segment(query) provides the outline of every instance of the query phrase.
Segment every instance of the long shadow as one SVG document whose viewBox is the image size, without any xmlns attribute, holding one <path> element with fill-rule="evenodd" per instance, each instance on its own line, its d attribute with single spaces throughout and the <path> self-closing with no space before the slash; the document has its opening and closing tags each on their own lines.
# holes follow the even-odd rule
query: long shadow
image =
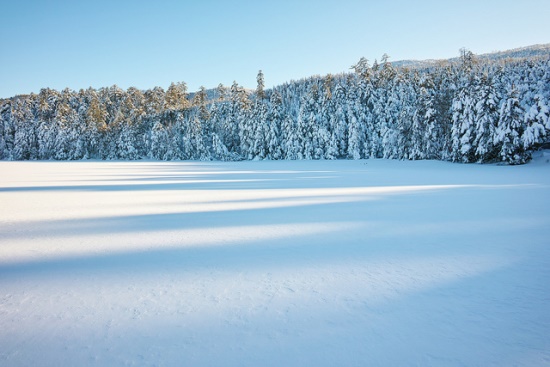
<svg viewBox="0 0 550 367">
<path fill-rule="evenodd" d="M 37 192 L 60 191 L 96 191 L 100 192 L 115 191 L 141 191 L 164 190 L 218 190 L 222 189 L 241 190 L 246 190 L 268 188 L 301 188 L 309 186 L 314 181 L 318 186 L 320 180 L 336 181 L 337 176 L 295 177 L 279 177 L 281 174 L 267 176 L 275 176 L 258 178 L 258 174 L 239 174 L 239 178 L 227 178 L 227 176 L 217 176 L 213 175 L 203 176 L 199 175 L 195 176 L 182 176 L 166 178 L 162 177 L 127 179 L 117 179 L 117 178 L 92 181 L 122 181 L 128 183 L 110 184 L 52 185 L 30 186 L 0 187 L 0 192 Z M 176 181 L 180 182 L 138 183 L 133 182 L 154 181 Z M 342 187 L 342 185 L 333 186 L 335 185 L 328 182 L 320 187 Z M 83 181 L 89 182 L 92 180 L 85 180 Z"/>
<path fill-rule="evenodd" d="M 367 214 L 374 212 L 382 215 L 381 206 L 389 206 L 391 195 L 385 197 L 384 203 L 366 206 L 364 201 L 320 203 L 310 196 L 306 198 L 312 202 L 280 207 L 268 207 L 184 213 L 169 213 L 74 219 L 25 222 L 0 226 L 1 239 L 5 241 L 26 240 L 40 241 L 41 238 L 85 237 L 91 235 L 100 235 L 99 238 L 117 234 L 139 235 L 139 233 L 158 233 L 158 243 L 162 243 L 162 234 L 166 231 L 183 231 L 197 229 L 205 230 L 208 236 L 208 228 L 216 229 L 264 226 L 291 225 L 298 227 L 312 224 L 322 226 L 338 226 L 338 220 L 353 220 L 355 215 L 359 215 L 358 220 L 363 220 L 359 213 Z M 213 262 L 223 266 L 229 258 L 262 258 L 271 246 L 273 251 L 281 251 L 280 262 L 284 263 L 285 251 L 293 247 L 295 252 L 305 244 L 315 243 L 315 251 L 319 251 L 321 244 L 326 246 L 320 253 L 328 259 L 348 254 L 343 250 L 358 246 L 357 242 L 350 243 L 337 233 L 350 230 L 344 227 L 341 232 L 337 228 L 326 232 L 304 236 L 299 234 L 290 236 L 283 234 L 279 238 L 257 241 L 242 244 L 234 243 L 224 246 L 188 247 L 181 249 L 127 250 L 120 253 L 88 255 L 57 259 L 43 259 L 36 261 L 0 265 L 0 274 L 4 276 L 11 274 L 22 274 L 51 270 L 69 272 L 78 269 L 95 269 L 102 271 L 111 268 L 131 268 L 135 269 L 150 268 L 184 268 L 194 264 L 206 265 Z M 313 255 L 307 251 L 297 258 L 304 260 Z M 372 200 L 374 197 L 364 196 L 362 200 Z M 277 200 L 285 201 L 284 197 Z"/>
<path fill-rule="evenodd" d="M 186 213 L 168 213 L 29 222 L 0 226 L 0 238 L 4 240 L 35 239 L 39 242 L 41 237 L 60 238 L 70 236 L 136 234 L 142 232 L 159 233 L 158 243 L 162 243 L 162 231 L 268 225 L 335 224 L 341 217 L 345 222 L 356 218 L 359 222 L 379 217 L 393 220 L 398 226 L 399 220 L 394 216 L 405 208 L 413 209 L 421 201 L 413 201 L 407 204 L 399 203 L 392 205 L 394 194 L 375 196 L 364 196 L 361 200 L 380 199 L 373 205 L 365 205 L 364 201 L 340 203 L 303 203 L 289 206 L 206 211 Z M 233 266 L 244 259 L 249 259 L 248 265 L 276 261 L 283 265 L 289 258 L 288 251 L 292 252 L 295 260 L 306 261 L 313 256 L 311 251 L 303 251 L 303 244 L 315 243 L 315 251 L 322 261 L 330 261 L 343 257 L 349 258 L 351 248 L 358 254 L 372 254 L 372 249 L 365 250 L 365 245 L 356 239 L 348 241 L 344 230 L 300 236 L 232 244 L 225 246 L 209 246 L 173 249 L 129 250 L 117 253 L 90 255 L 0 265 L 0 275 L 28 275 L 50 271 L 67 274 L 80 269 L 102 272 L 123 269 L 160 271 L 184 269 L 194 266 Z M 109 190 L 168 190 L 237 188 L 242 189 L 260 189 L 264 183 L 266 188 L 310 187 L 310 178 L 298 177 L 287 177 L 287 186 L 274 185 L 273 181 L 225 182 L 215 179 L 209 183 L 200 182 L 165 184 L 64 186 L 3 188 L 11 191 L 54 190 Z M 431 190 L 405 197 L 421 195 L 423 199 L 430 198 L 431 208 L 422 201 L 421 210 L 441 211 L 448 210 L 438 195 L 431 197 Z M 330 187 L 355 186 L 353 182 L 344 182 L 315 178 L 315 188 L 323 187 L 323 181 Z M 408 220 L 408 216 L 419 216 L 416 212 L 400 214 L 402 219 Z M 390 235 L 390 239 L 398 246 L 399 239 Z M 457 212 L 451 219 L 460 219 L 463 215 Z M 151 165 L 151 170 L 159 170 L 158 165 Z M 436 219 L 437 214 L 426 219 Z M 217 176 L 223 179 L 223 174 Z"/>
<path fill-rule="evenodd" d="M 226 244 L 222 246 L 210 245 L 192 247 L 137 250 L 126 250 L 121 252 L 83 255 L 4 264 L 0 264 L 0 278 L 5 280 L 14 277 L 34 276 L 39 277 L 43 275 L 64 277 L 75 273 L 98 274 L 128 272 L 143 274 L 150 273 L 175 272 L 186 272 L 201 269 L 221 270 L 225 269 L 262 267 L 268 264 L 278 264 L 282 266 L 289 262 L 294 263 L 310 259 L 312 255 L 303 249 L 304 244 L 314 240 L 320 241 L 314 246 L 318 250 L 323 247 L 325 254 L 329 251 L 334 255 L 343 250 L 341 246 L 338 251 L 331 251 L 332 244 L 322 243 L 327 241 L 326 232 L 324 239 L 319 235 L 294 235 L 281 241 L 281 238 L 250 242 L 244 240 L 239 243 Z"/>
<path fill-rule="evenodd" d="M 349 166 L 339 171 L 319 170 L 324 166 L 316 166 L 321 161 L 312 161 L 310 166 L 299 165 L 299 169 L 285 169 L 285 165 L 272 161 L 273 165 L 254 166 L 251 162 L 224 164 L 209 162 L 176 162 L 142 163 L 136 162 L 132 164 L 117 162 L 89 168 L 89 173 L 79 174 L 78 179 L 66 178 L 74 184 L 55 185 L 55 179 L 51 185 L 0 187 L 0 193 L 4 192 L 93 191 L 101 192 L 141 190 L 145 191 L 162 190 L 191 190 L 196 189 L 207 190 L 226 189 L 239 190 L 287 188 L 308 188 L 313 186 L 321 188 L 340 187 L 350 187 L 373 184 L 379 186 L 395 185 L 395 180 L 401 178 L 397 171 L 392 172 L 389 178 L 380 177 L 380 171 L 375 170 L 369 173 L 369 166 L 364 163 L 351 164 L 346 162 Z M 421 175 L 409 174 L 402 176 L 407 178 L 403 185 L 419 185 L 426 184 L 427 180 Z M 476 175 L 471 175 L 461 178 L 460 175 L 452 178 L 452 184 L 476 184 Z M 449 184 L 449 180 L 439 176 L 429 177 L 429 184 Z M 494 184 L 502 184 L 497 177 Z M 473 172 L 478 167 L 469 167 Z M 81 162 L 84 168 L 87 162 Z"/>
<path fill-rule="evenodd" d="M 66 178 L 62 182 L 75 182 L 75 184 L 68 184 L 56 185 L 54 180 L 51 185 L 0 187 L 0 192 L 71 191 L 125 191 L 142 190 L 146 191 L 157 190 L 184 190 L 199 189 L 203 190 L 226 189 L 250 189 L 283 187 L 287 188 L 302 187 L 311 185 L 313 180 L 318 184 L 321 180 L 330 180 L 329 186 L 336 185 L 334 171 L 318 170 L 294 170 L 271 168 L 264 169 L 240 167 L 209 162 L 139 163 L 131 164 L 116 162 L 96 167 L 89 167 L 89 173 L 79 174 L 77 179 Z M 86 162 L 80 163 L 86 168 Z"/>
<path fill-rule="evenodd" d="M 454 236 L 449 236 L 446 243 L 430 244 L 422 244 L 422 235 L 417 233 L 386 234 L 380 238 L 372 237 L 361 238 L 359 234 L 363 231 L 369 231 L 364 227 L 351 228 L 344 226 L 338 228 L 337 223 L 325 222 L 320 225 L 334 225 L 332 229 L 316 233 L 283 234 L 279 237 L 256 240 L 239 239 L 222 245 L 212 244 L 182 247 L 135 249 L 105 253 L 47 258 L 0 264 L 0 279 L 7 281 L 14 279 L 29 277 L 39 279 L 63 278 L 81 275 L 116 275 L 131 274 L 186 273 L 201 270 L 222 271 L 264 269 L 274 268 L 282 271 L 286 268 L 299 269 L 306 264 L 318 266 L 360 261 L 371 262 L 379 260 L 390 261 L 426 256 L 435 257 L 440 255 L 449 256 L 457 255 L 461 256 L 485 254 L 484 249 L 473 246 L 460 246 L 460 241 Z M 407 245 L 412 241 L 416 241 L 420 244 L 413 249 Z M 162 237 L 157 240 L 162 244 Z"/>
<path fill-rule="evenodd" d="M 347 195 L 341 193 L 310 196 L 281 196 L 272 198 L 246 199 L 240 199 L 218 202 L 212 202 L 212 204 L 230 204 L 232 208 L 223 210 L 206 208 L 202 211 L 114 216 L 102 216 L 90 218 L 54 220 L 25 221 L 20 223 L 0 225 L 0 239 L 37 238 L 44 236 L 62 237 L 80 235 L 116 234 L 142 232 L 146 231 L 155 232 L 174 230 L 180 230 L 254 225 L 266 225 L 333 222 L 336 218 L 334 213 L 359 213 L 366 210 L 373 212 L 380 210 L 373 204 L 367 207 L 365 201 L 371 201 L 387 200 L 398 197 L 405 193 L 395 193 L 351 194 Z M 443 190 L 456 190 L 460 188 L 443 187 L 440 189 L 424 190 L 413 195 L 423 195 L 428 196 L 432 193 Z M 246 207 L 246 204 L 259 204 L 257 208 Z M 289 218 L 299 218 L 299 221 L 289 222 Z M 174 202 L 175 206 L 183 203 Z M 245 205 L 239 209 L 239 204 Z M 343 217 L 350 218 L 349 214 Z"/>
<path fill-rule="evenodd" d="M 249 324 L 266 325 L 265 317 L 274 317 L 266 323 L 274 326 L 276 340 L 268 339 L 267 333 L 256 332 L 254 343 L 237 345 L 239 338 L 228 339 L 227 332 L 218 336 L 206 331 L 206 337 L 219 339 L 199 339 L 198 342 L 229 343 L 229 347 L 260 348 L 263 356 L 277 356 L 279 364 L 302 364 L 305 359 L 334 364 L 343 361 L 383 361 L 387 364 L 452 365 L 495 365 L 520 362 L 524 351 L 547 351 L 549 320 L 548 316 L 549 272 L 541 271 L 548 258 L 548 250 L 528 254 L 523 262 L 447 282 L 434 287 L 402 292 L 388 302 L 370 305 L 368 295 L 355 292 L 343 295 L 359 302 L 364 295 L 364 307 L 341 298 L 327 304 L 305 304 L 293 314 L 294 325 L 277 324 L 280 319 L 267 312 L 247 320 Z M 226 245 L 146 250 L 132 250 L 114 253 L 47 259 L 0 265 L 0 280 L 5 281 L 27 277 L 37 282 L 54 277 L 62 279 L 76 275 L 106 275 L 116 283 L 117 276 L 129 274 L 183 273 L 201 270 L 234 270 L 299 268 L 313 264 L 317 266 L 353 260 L 368 263 L 380 256 L 390 261 L 435 256 L 474 255 L 483 253 L 486 240 L 498 244 L 497 250 L 515 242 L 519 245 L 513 254 L 522 257 L 534 234 L 504 226 L 493 233 L 491 228 L 476 232 L 427 238 L 417 233 L 386 233 L 379 243 L 363 242 L 358 235 L 362 230 L 368 239 L 368 227 L 350 230 L 346 228 L 320 233 L 232 243 Z M 446 198 L 426 191 L 395 200 L 393 195 L 382 197 L 366 207 L 365 202 L 309 204 L 287 207 L 168 214 L 134 215 L 118 217 L 28 222 L 9 227 L 11 232 L 1 231 L 0 239 L 34 238 L 39 242 L 41 236 L 104 235 L 159 231 L 159 243 L 163 231 L 185 229 L 248 225 L 332 223 L 341 218 L 367 222 L 372 219 L 391 220 L 397 226 L 404 223 L 399 220 L 423 215 L 418 210 L 432 211 L 431 215 L 412 220 L 412 225 L 441 220 L 448 226 L 465 218 L 487 220 L 489 214 L 500 214 L 481 207 L 466 211 L 467 207 L 449 208 L 441 201 Z M 149 335 L 165 335 L 171 331 L 158 326 L 147 325 Z M 512 217 L 505 213 L 495 219 L 518 219 L 526 214 L 519 211 Z M 204 189 L 204 183 L 194 185 L 175 184 L 174 190 L 189 187 Z M 232 184 L 244 189 L 259 187 L 257 182 Z M 408 345 L 398 353 L 387 353 L 400 343 Z M 129 339 L 120 339 L 115 346 L 123 350 Z M 221 189 L 230 183 L 212 183 L 212 188 Z M 532 268 L 532 258 L 540 255 L 540 264 Z M 207 364 L 213 356 L 202 355 L 202 364 Z M 34 340 L 41 345 L 50 341 L 46 338 Z M 26 344 L 22 346 L 32 353 L 34 345 Z M 537 237 L 547 233 L 539 225 Z M 145 185 L 156 191 L 163 185 Z M 157 339 L 150 337 L 148 345 L 153 346 Z M 485 198 L 479 193 L 469 200 Z M 520 209 L 528 208 L 514 203 L 512 207 Z M 190 358 L 183 350 L 181 359 Z M 301 218 L 299 223 L 293 222 L 292 218 Z M 134 184 L 125 189 L 136 190 Z M 179 329 L 175 335 L 181 337 L 182 333 Z M 313 335 L 320 330 L 325 333 Z"/>
<path fill-rule="evenodd" d="M 41 236 L 57 238 L 101 234 L 98 238 L 116 234 L 159 233 L 151 241 L 150 247 L 127 249 L 106 253 L 77 255 L 73 256 L 60 254 L 57 258 L 45 258 L 0 264 L 0 279 L 49 276 L 70 276 L 77 273 L 95 274 L 161 272 L 184 272 L 199 269 L 239 269 L 263 268 L 271 265 L 279 269 L 311 263 L 319 264 L 362 259 L 371 261 L 377 257 L 432 256 L 455 254 L 482 254 L 487 251 L 500 252 L 499 248 L 485 246 L 484 242 L 489 238 L 505 248 L 519 239 L 524 239 L 523 232 L 515 228 L 504 228 L 496 218 L 496 225 L 459 235 L 463 217 L 459 214 L 444 216 L 439 219 L 437 214 L 409 222 L 409 228 L 393 230 L 386 224 L 409 220 L 405 214 L 396 218 L 394 208 L 402 208 L 402 201 L 386 199 L 367 206 L 360 202 L 346 203 L 333 203 L 294 207 L 245 210 L 246 214 L 235 211 L 165 214 L 103 218 L 63 221 L 46 221 L 36 228 L 26 229 L 22 227 L 13 231 L 12 238 L 34 239 L 39 242 Z M 311 232 L 284 233 L 263 239 L 240 237 L 221 244 L 210 243 L 187 246 L 183 237 L 181 247 L 159 248 L 154 245 L 163 244 L 163 231 L 202 229 L 207 237 L 209 228 L 217 229 L 262 226 L 291 224 L 298 227 L 312 225 L 328 229 Z M 440 196 L 424 193 L 421 197 L 410 198 L 412 203 L 429 200 L 429 208 L 437 210 Z M 431 238 L 425 230 L 418 231 L 424 224 L 437 225 L 438 219 L 445 230 Z M 349 220 L 353 212 L 359 216 L 357 226 L 351 228 L 337 221 L 340 217 Z M 376 233 L 377 224 L 371 220 L 378 218 L 386 223 L 381 232 Z M 504 216 L 502 223 L 507 223 L 508 217 Z M 288 218 L 300 218 L 299 223 Z M 24 231 L 20 236 L 17 230 Z M 453 223 L 459 227 L 457 232 Z"/>
</svg>

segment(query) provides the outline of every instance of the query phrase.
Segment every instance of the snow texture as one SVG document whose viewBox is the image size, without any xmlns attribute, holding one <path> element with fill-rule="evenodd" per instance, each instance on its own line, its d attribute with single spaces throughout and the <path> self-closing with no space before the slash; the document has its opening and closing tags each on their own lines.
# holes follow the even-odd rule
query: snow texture
<svg viewBox="0 0 550 367">
<path fill-rule="evenodd" d="M 138 162 L 0 162 L 0 365 L 5 366 L 488 366 L 550 366 L 550 212 L 550 153 L 538 153 L 532 162 L 523 166 L 467 165 L 430 161 L 361 160 L 357 161 Z"/>
</svg>

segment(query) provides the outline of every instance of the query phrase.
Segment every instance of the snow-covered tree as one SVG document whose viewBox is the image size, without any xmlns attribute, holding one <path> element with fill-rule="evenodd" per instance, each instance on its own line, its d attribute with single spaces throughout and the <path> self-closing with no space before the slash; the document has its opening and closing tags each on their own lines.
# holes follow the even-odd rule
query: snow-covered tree
<svg viewBox="0 0 550 367">
<path fill-rule="evenodd" d="M 133 87 L 125 91 L 116 86 L 78 91 L 43 89 L 39 93 L 0 99 L 0 159 L 136 159 L 143 157 L 162 159 L 343 159 L 375 158 L 414 159 L 440 159 L 461 162 L 481 162 L 502 161 L 520 163 L 527 161 L 532 151 L 549 141 L 550 60 L 546 57 L 494 61 L 476 57 L 470 51 L 462 50 L 459 59 L 407 69 L 394 66 L 385 55 L 371 66 L 363 57 L 352 67 L 354 73 L 312 77 L 283 84 L 270 90 L 265 89 L 263 73 L 258 72 L 256 92 L 251 94 L 235 82 L 229 90 L 221 85 L 214 92 L 201 88 L 189 102 L 185 83 L 172 83 L 166 92 L 159 87 L 143 91 Z"/>
<path fill-rule="evenodd" d="M 517 89 L 513 85 L 501 107 L 499 119 L 494 142 L 500 150 L 500 156 L 502 161 L 511 164 L 518 164 L 525 163 L 528 157 L 525 153 L 524 147 L 521 143 L 521 138 L 523 131 L 523 119 L 524 111 L 519 102 Z"/>
<path fill-rule="evenodd" d="M 164 127 L 159 120 L 154 125 L 152 130 L 151 139 L 151 143 L 150 158 L 163 160 L 167 151 L 168 151 L 169 143 L 168 135 Z"/>
<path fill-rule="evenodd" d="M 536 95 L 534 98 L 533 104 L 525 115 L 524 120 L 525 130 L 521 138 L 523 144 L 523 148 L 527 151 L 534 148 L 539 144 L 543 143 L 550 132 L 550 109 L 547 103 L 541 95 Z"/>
<path fill-rule="evenodd" d="M 495 161 L 498 157 L 498 153 L 494 147 L 493 140 L 498 121 L 498 108 L 500 101 L 497 91 L 491 79 L 483 75 L 477 88 L 475 98 L 474 114 L 475 116 L 475 138 L 473 142 L 475 149 L 475 156 L 477 161 L 484 162 Z"/>
<path fill-rule="evenodd" d="M 475 94 L 475 84 L 471 81 L 461 87 L 457 95 L 453 101 L 452 108 L 452 148 L 451 157 L 454 162 L 475 162 L 475 152 L 474 141 L 476 137 L 475 127 L 476 125 L 475 107 L 476 103 Z"/>
<path fill-rule="evenodd" d="M 266 153 L 268 159 L 278 160 L 283 158 L 281 127 L 284 118 L 284 114 L 281 95 L 278 91 L 274 91 L 271 95 L 266 118 L 266 126 L 267 124 L 265 140 L 267 145 L 266 148 L 267 152 Z"/>
<path fill-rule="evenodd" d="M 187 98 L 187 86 L 185 82 L 180 82 L 178 83 L 171 83 L 166 92 L 164 96 L 165 101 L 164 104 L 164 108 L 171 110 L 179 110 L 184 109 L 189 107 L 189 102 Z"/>
</svg>

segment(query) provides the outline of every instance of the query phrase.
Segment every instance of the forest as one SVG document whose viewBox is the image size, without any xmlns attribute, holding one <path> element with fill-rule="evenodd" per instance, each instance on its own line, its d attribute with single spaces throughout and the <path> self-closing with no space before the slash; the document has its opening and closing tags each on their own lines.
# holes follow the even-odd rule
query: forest
<svg viewBox="0 0 550 367">
<path fill-rule="evenodd" d="M 116 86 L 75 91 L 68 89 L 60 91 L 44 88 L 37 94 L 22 95 L 0 100 L 0 160 L 79 160 L 83 159 L 124 160 L 150 159 L 163 160 L 265 160 L 357 159 L 380 158 L 410 160 L 428 159 L 467 163 L 492 163 L 521 164 L 529 161 L 533 151 L 545 146 L 550 140 L 550 55 L 533 57 L 488 59 L 476 57 L 472 52 L 462 49 L 458 58 L 419 66 L 397 66 L 389 62 L 387 54 L 372 64 L 362 57 L 348 73 L 311 77 L 266 89 L 262 71 L 258 72 L 256 90 L 247 90 L 235 82 L 229 88 L 220 84 L 216 90 L 201 89 L 195 93 L 188 93 L 185 82 L 173 83 L 165 90 L 159 87 L 143 91 L 133 87 L 124 90 Z"/>
</svg>

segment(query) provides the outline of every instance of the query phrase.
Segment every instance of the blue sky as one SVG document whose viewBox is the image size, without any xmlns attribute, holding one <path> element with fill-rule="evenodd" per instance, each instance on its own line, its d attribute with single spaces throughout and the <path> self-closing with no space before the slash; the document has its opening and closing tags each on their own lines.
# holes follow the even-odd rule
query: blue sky
<svg viewBox="0 0 550 367">
<path fill-rule="evenodd" d="M 372 61 L 387 52 L 391 60 L 457 57 L 460 48 L 465 47 L 477 54 L 550 42 L 550 0 L 513 0 L 410 1 L 386 0 L 382 1 L 352 0 L 328 1 L 319 0 L 233 1 L 200 0 L 186 1 L 96 0 L 92 1 L 2 0 L 0 26 L 2 49 L 0 53 L 0 98 L 39 91 L 43 87 L 62 89 L 98 88 L 115 84 L 123 88 L 133 86 L 144 89 L 160 86 L 166 89 L 171 82 L 186 81 L 191 92 L 203 85 L 209 89 L 221 83 L 229 86 L 234 80 L 248 88 L 255 88 L 257 71 L 263 69 L 267 87 L 316 74 L 338 73 L 346 70 L 362 56 Z"/>
</svg>

